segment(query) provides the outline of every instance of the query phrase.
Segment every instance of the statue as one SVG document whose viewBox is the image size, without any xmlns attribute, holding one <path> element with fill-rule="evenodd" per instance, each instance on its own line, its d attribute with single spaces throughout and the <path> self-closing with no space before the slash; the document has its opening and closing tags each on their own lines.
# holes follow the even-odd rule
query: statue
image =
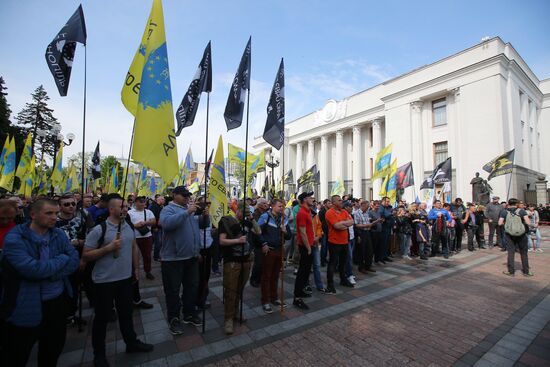
<svg viewBox="0 0 550 367">
<path fill-rule="evenodd" d="M 480 204 L 485 205 L 490 202 L 490 195 L 492 191 L 492 187 L 488 184 L 487 180 L 482 179 L 479 175 L 479 172 L 476 172 L 475 177 L 471 180 L 470 184 L 472 185 L 472 202 L 476 202 Z"/>
<path fill-rule="evenodd" d="M 471 180 L 470 184 L 472 185 L 472 202 L 477 202 L 478 200 L 479 195 L 482 189 L 481 187 L 482 185 L 483 179 L 479 176 L 479 172 L 475 172 L 475 177 Z"/>
</svg>

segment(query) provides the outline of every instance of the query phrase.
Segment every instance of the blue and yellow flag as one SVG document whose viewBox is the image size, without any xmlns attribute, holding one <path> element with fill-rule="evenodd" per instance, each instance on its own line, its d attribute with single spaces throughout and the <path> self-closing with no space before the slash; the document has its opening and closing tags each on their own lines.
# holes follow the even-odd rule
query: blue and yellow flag
<svg viewBox="0 0 550 367">
<path fill-rule="evenodd" d="M 377 154 L 374 166 L 374 170 L 372 180 L 379 178 L 382 178 L 388 175 L 390 170 L 392 151 L 392 143 L 384 148 Z"/>
<path fill-rule="evenodd" d="M 55 188 L 59 189 L 63 180 L 62 162 L 63 152 L 63 144 L 61 141 L 60 146 L 55 159 L 55 166 L 52 173 L 51 178 L 51 182 L 54 187 Z"/>
<path fill-rule="evenodd" d="M 67 174 L 64 190 L 65 193 L 70 193 L 80 191 L 79 179 L 76 170 L 76 168 L 73 163 L 69 168 Z"/>
<path fill-rule="evenodd" d="M 396 174 L 397 174 L 397 163 L 396 159 L 394 159 L 390 167 L 390 171 L 388 177 L 386 192 L 386 196 L 388 196 L 392 205 L 395 203 L 397 195 L 397 180 L 398 178 Z"/>
<path fill-rule="evenodd" d="M 10 192 L 12 192 L 15 175 L 16 163 L 16 159 L 15 142 L 13 138 L 10 141 L 8 148 L 5 154 L 5 162 L 2 171 L 2 175 L 0 179 L 0 186 Z"/>
<path fill-rule="evenodd" d="M 10 142 L 10 138 L 9 135 L 6 135 L 6 138 L 1 152 L 0 153 L 0 176 L 5 162 L 5 159 L 6 153 L 9 147 Z"/>
<path fill-rule="evenodd" d="M 135 129 L 133 143 L 132 158 L 154 170 L 166 181 L 172 180 L 178 173 L 178 158 L 174 124 L 170 79 L 163 13 L 161 0 L 154 0 L 152 8 L 138 49 L 127 74 L 121 93 L 122 101 L 127 110 L 135 116 Z"/>
<path fill-rule="evenodd" d="M 337 195 L 339 196 L 343 196 L 345 192 L 345 189 L 343 181 L 342 182 L 341 178 L 337 177 L 332 187 L 331 192 L 331 196 Z"/>
<path fill-rule="evenodd" d="M 190 184 L 192 185 L 189 185 L 188 189 L 192 194 L 196 194 L 200 192 L 200 186 L 198 178 L 196 178 L 193 183 Z"/>
<path fill-rule="evenodd" d="M 217 227 L 220 219 L 224 216 L 228 214 L 229 210 L 226 196 L 227 190 L 225 182 L 225 166 L 222 135 L 220 135 L 217 148 L 210 175 L 208 191 L 209 199 L 211 203 L 209 212 L 212 224 Z"/>
<path fill-rule="evenodd" d="M 22 184 L 23 182 L 31 170 L 31 160 L 33 155 L 32 142 L 32 136 L 30 132 L 26 139 L 25 143 L 15 175 L 16 178 L 17 176 Z"/>
<path fill-rule="evenodd" d="M 247 175 L 257 172 L 265 171 L 266 164 L 265 163 L 265 153 L 263 150 L 259 155 L 255 155 L 251 153 L 247 153 Z M 244 165 L 245 161 L 245 150 L 237 146 L 228 143 L 228 158 L 230 162 L 239 164 L 240 165 Z"/>
<path fill-rule="evenodd" d="M 109 180 L 108 189 L 108 193 L 117 193 L 118 191 L 118 165 L 116 165 L 112 167 L 112 168 Z"/>
</svg>

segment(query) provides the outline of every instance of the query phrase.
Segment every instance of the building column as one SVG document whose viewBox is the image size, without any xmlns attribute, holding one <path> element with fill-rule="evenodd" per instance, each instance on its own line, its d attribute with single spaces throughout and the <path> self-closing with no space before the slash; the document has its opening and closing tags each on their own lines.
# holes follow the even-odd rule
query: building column
<svg viewBox="0 0 550 367">
<path fill-rule="evenodd" d="M 313 139 L 309 139 L 308 142 L 308 149 L 306 159 L 306 169 L 312 168 L 310 167 L 313 166 L 314 162 L 314 141 Z"/>
<path fill-rule="evenodd" d="M 361 125 L 357 125 L 353 127 L 353 176 L 353 196 L 357 198 L 363 197 L 362 188 L 362 165 L 361 142 Z"/>
<path fill-rule="evenodd" d="M 295 180 L 299 180 L 298 179 L 302 174 L 302 148 L 303 144 L 302 142 L 298 142 L 296 145 L 296 173 Z"/>
<path fill-rule="evenodd" d="M 343 175 L 344 156 L 343 137 L 343 131 L 339 129 L 336 133 L 336 163 L 334 168 L 333 166 L 333 179 L 339 178 L 343 181 L 344 180 Z"/>
<path fill-rule="evenodd" d="M 425 102 L 419 101 L 415 101 L 410 104 L 411 108 L 411 140 L 410 142 L 412 150 L 412 160 L 413 164 L 414 180 L 416 188 L 420 187 L 424 179 L 424 169 L 423 148 L 422 109 Z"/>
<path fill-rule="evenodd" d="M 321 138 L 320 160 L 319 164 L 320 186 L 320 196 L 318 196 L 318 199 L 321 200 L 328 198 L 328 163 L 327 159 L 328 149 L 328 137 L 324 134 Z"/>
<path fill-rule="evenodd" d="M 381 149 L 381 120 L 377 119 L 372 122 L 372 135 L 373 147 L 374 159 L 376 156 Z M 378 178 L 372 182 L 373 192 L 373 198 L 379 198 L 379 194 L 382 182 L 381 178 Z"/>
</svg>

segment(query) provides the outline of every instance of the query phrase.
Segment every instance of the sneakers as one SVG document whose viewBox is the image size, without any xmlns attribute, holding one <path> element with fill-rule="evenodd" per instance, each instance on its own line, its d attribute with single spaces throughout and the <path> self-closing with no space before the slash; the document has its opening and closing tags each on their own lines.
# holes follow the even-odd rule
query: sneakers
<svg viewBox="0 0 550 367">
<path fill-rule="evenodd" d="M 272 304 L 278 307 L 281 307 L 281 303 L 283 308 L 286 308 L 287 306 L 288 305 L 284 302 L 285 301 L 281 302 L 281 300 L 277 299 L 273 301 Z"/>
<path fill-rule="evenodd" d="M 409 255 L 405 255 L 404 254 L 403 259 L 408 260 L 412 260 L 412 259 Z"/>
<path fill-rule="evenodd" d="M 535 251 L 540 252 L 542 252 L 540 253 L 544 252 L 542 248 L 539 248 Z"/>
<path fill-rule="evenodd" d="M 355 285 L 356 283 L 355 277 L 352 275 L 347 278 L 348 282 L 352 285 Z"/>
<path fill-rule="evenodd" d="M 270 314 L 274 311 L 273 310 L 270 304 L 266 304 L 262 305 L 263 312 L 264 311 L 266 314 Z"/>
<path fill-rule="evenodd" d="M 322 294 L 328 294 L 328 289 L 326 288 L 318 288 L 317 290 Z"/>
<path fill-rule="evenodd" d="M 224 326 L 224 330 L 226 334 L 226 335 L 230 335 L 234 333 L 233 320 L 225 320 Z"/>
<path fill-rule="evenodd" d="M 529 247 L 528 252 L 533 252 L 533 250 L 534 249 L 530 248 Z"/>
<path fill-rule="evenodd" d="M 154 348 L 153 344 L 150 344 L 144 343 L 138 339 L 132 343 L 127 345 L 126 348 L 126 353 L 137 353 L 142 352 L 146 353 L 152 351 Z"/>
<path fill-rule="evenodd" d="M 148 303 L 142 300 L 141 299 L 138 303 L 134 302 L 134 306 L 135 308 L 146 309 L 152 309 L 154 307 L 153 304 Z"/>
<path fill-rule="evenodd" d="M 535 275 L 530 271 L 526 272 L 528 273 L 523 272 L 525 273 L 521 273 L 526 277 L 531 277 Z"/>
<path fill-rule="evenodd" d="M 311 287 L 312 286 L 307 285 L 303 290 L 304 293 L 308 293 L 309 294 L 313 293 L 313 291 Z"/>
<path fill-rule="evenodd" d="M 183 322 L 187 324 L 191 324 L 197 327 L 202 326 L 202 320 L 196 315 L 192 315 L 184 317 Z"/>
<path fill-rule="evenodd" d="M 349 281 L 348 280 L 340 282 L 340 285 L 345 287 L 354 288 L 354 285 Z"/>
<path fill-rule="evenodd" d="M 293 304 L 294 306 L 303 310 L 308 310 L 309 308 L 301 298 L 296 298 L 298 299 L 294 299 Z"/>
<path fill-rule="evenodd" d="M 428 260 L 428 257 L 424 256 L 426 255 L 421 255 L 420 258 L 422 260 Z"/>
<path fill-rule="evenodd" d="M 149 272 L 150 273 L 146 273 L 146 278 L 149 280 L 154 280 L 155 278 L 153 274 Z"/>
<path fill-rule="evenodd" d="M 503 271 L 503 274 L 509 276 L 513 277 L 514 275 L 515 274 L 508 271 Z"/>
<path fill-rule="evenodd" d="M 173 336 L 174 335 L 181 335 L 184 333 L 183 328 L 183 326 L 180 321 L 179 318 L 174 317 L 170 322 L 169 327 L 169 329 Z"/>
</svg>

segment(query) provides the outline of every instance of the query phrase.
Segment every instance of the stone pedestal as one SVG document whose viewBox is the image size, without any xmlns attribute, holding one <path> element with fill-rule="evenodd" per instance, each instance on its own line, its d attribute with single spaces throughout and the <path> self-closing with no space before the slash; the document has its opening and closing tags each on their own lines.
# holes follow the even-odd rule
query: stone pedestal
<svg viewBox="0 0 550 367">
<path fill-rule="evenodd" d="M 544 178 L 540 177 L 539 178 L 539 179 L 535 184 L 537 203 L 537 205 L 541 204 L 545 206 L 548 200 L 547 195 L 547 182 Z"/>
</svg>

